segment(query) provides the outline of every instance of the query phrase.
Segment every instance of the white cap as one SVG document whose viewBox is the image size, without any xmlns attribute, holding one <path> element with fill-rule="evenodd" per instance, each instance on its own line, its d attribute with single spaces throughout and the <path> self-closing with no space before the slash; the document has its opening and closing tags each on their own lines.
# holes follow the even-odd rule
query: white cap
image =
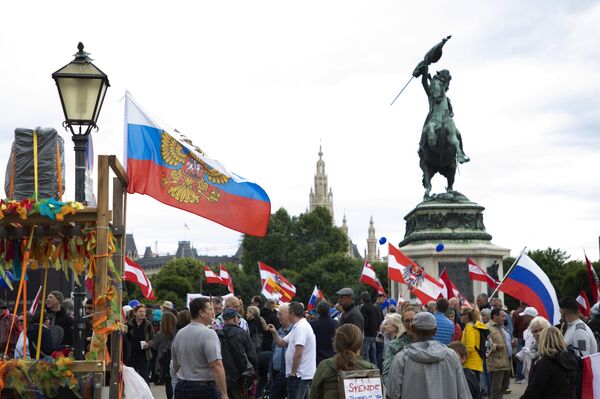
<svg viewBox="0 0 600 399">
<path fill-rule="evenodd" d="M 123 311 L 125 314 L 129 313 L 132 309 L 132 307 L 128 305 L 124 305 L 123 307 Z"/>
<path fill-rule="evenodd" d="M 526 307 L 523 312 L 519 313 L 519 316 L 528 316 L 537 317 L 539 314 L 537 310 L 533 307 Z"/>
</svg>

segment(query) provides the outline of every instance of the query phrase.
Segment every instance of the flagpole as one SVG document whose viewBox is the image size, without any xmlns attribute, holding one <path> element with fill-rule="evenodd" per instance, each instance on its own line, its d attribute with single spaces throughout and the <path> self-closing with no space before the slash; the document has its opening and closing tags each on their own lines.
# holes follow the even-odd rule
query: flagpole
<svg viewBox="0 0 600 399">
<path fill-rule="evenodd" d="M 526 250 L 528 248 L 525 246 L 518 257 L 515 260 L 511 266 L 508 271 L 504 276 L 493 292 L 490 296 L 488 300 L 491 300 L 498 290 L 515 266 Z"/>
</svg>

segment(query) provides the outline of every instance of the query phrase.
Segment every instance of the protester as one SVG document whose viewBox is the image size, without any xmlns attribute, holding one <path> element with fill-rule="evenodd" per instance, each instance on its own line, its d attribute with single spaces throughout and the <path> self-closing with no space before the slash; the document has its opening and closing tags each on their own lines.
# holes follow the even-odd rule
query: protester
<svg viewBox="0 0 600 399">
<path fill-rule="evenodd" d="M 272 324 L 278 329 L 281 327 L 275 307 L 275 301 L 272 299 L 266 299 L 264 306 L 260 311 L 260 315 L 265 321 L 267 325 Z M 262 350 L 265 351 L 271 351 L 272 345 L 272 337 L 268 330 L 264 332 Z"/>
<path fill-rule="evenodd" d="M 479 321 L 479 314 L 477 310 L 470 307 L 463 307 L 461 314 L 461 318 L 465 326 L 463 333 L 461 342 L 467 347 L 467 359 L 464 365 L 464 367 L 472 370 L 479 374 L 483 372 L 483 366 L 485 355 L 485 348 L 480 348 L 481 335 L 482 333 L 487 335 L 489 332 L 487 326 Z"/>
<path fill-rule="evenodd" d="M 491 309 L 489 308 L 485 308 L 480 311 L 481 321 L 482 323 L 486 324 L 490 322 L 491 318 Z"/>
<path fill-rule="evenodd" d="M 326 300 L 321 300 L 316 306 L 319 317 L 316 319 L 309 322 L 310 326 L 311 326 L 315 335 L 316 345 L 316 365 L 320 364 L 325 359 L 332 358 L 335 354 L 333 346 L 333 341 L 338 323 L 329 316 L 330 309 L 330 305 Z"/>
<path fill-rule="evenodd" d="M 277 399 L 284 398 L 287 392 L 286 375 L 285 347 L 278 347 L 272 339 L 272 354 L 269 366 L 268 378 L 271 384 L 271 388 L 269 394 L 269 399 Z M 278 316 L 281 327 L 277 331 L 278 336 L 282 338 L 286 336 L 289 332 L 291 327 L 289 319 L 288 304 L 281 304 L 279 308 Z"/>
<path fill-rule="evenodd" d="M 479 379 L 477 374 L 473 370 L 463 367 L 463 371 L 471 394 L 471 399 L 481 399 L 482 397 L 480 389 Z M 466 362 L 467 356 L 467 348 L 462 342 L 458 341 L 453 341 L 447 346 L 455 351 L 462 366 Z"/>
<path fill-rule="evenodd" d="M 8 342 L 10 341 L 8 348 L 7 356 L 12 358 L 14 354 L 15 346 L 19 336 L 17 321 L 13 321 L 14 316 L 10 312 L 4 300 L 0 299 L 0 342 L 1 354 L 3 354 Z M 13 326 L 11 332 L 11 325 Z"/>
<path fill-rule="evenodd" d="M 252 388 L 254 378 L 258 373 L 258 357 L 256 349 L 256 345 L 252 342 L 250 335 L 239 326 L 239 320 L 241 317 L 234 308 L 226 308 L 222 314 L 225 325 L 217 334 L 221 343 L 221 349 L 223 364 L 226 371 L 227 391 L 229 397 L 233 399 L 248 398 L 250 389 Z M 258 314 L 257 306 L 250 306 L 248 309 L 254 308 Z"/>
<path fill-rule="evenodd" d="M 228 308 L 236 310 L 239 315 L 244 314 L 243 309 L 243 305 L 240 299 L 236 297 L 232 296 L 225 299 L 224 309 L 228 309 Z M 248 332 L 248 324 L 246 320 L 242 317 L 240 317 L 240 322 L 239 326 L 247 332 Z M 221 314 L 220 316 L 216 318 L 216 322 L 219 328 L 222 328 L 224 323 L 223 319 Z"/>
<path fill-rule="evenodd" d="M 520 351 L 524 346 L 528 346 L 525 338 L 524 333 L 529 327 L 530 322 L 536 317 L 538 317 L 538 311 L 533 307 L 528 307 L 523 303 L 521 301 L 521 306 L 513 313 L 513 323 L 515 330 L 515 338 L 517 338 L 517 346 L 516 350 Z M 527 379 L 529 371 L 523 371 L 524 365 L 517 357 L 515 384 L 521 384 L 524 379 Z"/>
<path fill-rule="evenodd" d="M 363 316 L 358 308 L 354 304 L 354 291 L 350 288 L 343 288 L 337 292 L 338 297 L 338 304 L 342 311 L 339 321 L 340 326 L 345 324 L 350 323 L 357 325 L 364 332 L 364 320 Z"/>
<path fill-rule="evenodd" d="M 546 328 L 551 326 L 547 319 L 539 316 L 533 319 L 523 334 L 525 338 L 525 343 L 522 349 L 515 355 L 522 365 L 522 371 L 524 379 L 528 381 L 531 369 L 539 357 L 538 344 L 540 333 Z"/>
<path fill-rule="evenodd" d="M 153 336 L 150 322 L 146 318 L 146 308 L 144 304 L 139 304 L 134 308 L 135 318 L 127 324 L 127 332 L 125 336 L 127 343 L 127 351 L 125 354 L 125 364 L 135 369 L 138 374 L 143 377 L 146 382 L 149 382 L 150 372 L 150 360 L 152 356 L 151 348 L 153 344 Z"/>
<path fill-rule="evenodd" d="M 335 356 L 320 363 L 315 373 L 310 389 L 310 399 L 338 399 L 340 396 L 339 390 L 338 373 L 341 371 L 376 369 L 376 365 L 372 364 L 367 361 L 360 358 L 359 355 L 363 346 L 363 334 L 357 326 L 353 324 L 345 324 L 337 329 L 334 340 Z"/>
<path fill-rule="evenodd" d="M 491 308 L 490 304 L 489 303 L 489 297 L 486 293 L 482 293 L 477 296 L 476 301 L 477 306 L 479 310 L 480 311 L 485 308 Z"/>
<path fill-rule="evenodd" d="M 559 302 L 560 312 L 565 324 L 562 326 L 564 334 L 564 340 L 566 345 L 578 350 L 581 354 L 581 356 L 586 356 L 591 355 L 597 352 L 597 343 L 593 333 L 586 323 L 580 319 L 579 304 L 574 298 L 566 297 Z"/>
<path fill-rule="evenodd" d="M 500 309 L 504 315 L 504 322 L 503 326 L 508 332 L 512 340 L 513 335 L 514 331 L 512 320 L 510 316 L 508 314 L 504 309 L 502 300 L 499 298 L 494 298 L 491 302 L 491 308 L 494 309 Z"/>
<path fill-rule="evenodd" d="M 455 331 L 454 327 L 454 323 L 446 316 L 446 312 L 448 309 L 448 300 L 444 298 L 439 298 L 436 302 L 434 316 L 436 320 L 436 332 L 432 339 L 436 340 L 445 345 L 447 345 L 452 341 L 452 337 Z"/>
<path fill-rule="evenodd" d="M 464 399 L 470 396 L 469 390 L 462 367 L 454 351 L 432 339 L 436 331 L 436 321 L 434 316 L 426 311 L 414 315 L 411 328 L 414 338 L 414 342 L 406 346 L 404 350 L 394 356 L 390 369 L 387 385 L 387 390 L 389 399 L 406 398 L 433 399 Z"/>
<path fill-rule="evenodd" d="M 72 345 L 73 323 L 73 318 L 68 316 L 62 305 L 64 298 L 63 294 L 59 291 L 53 291 L 47 296 L 46 303 L 46 311 L 49 315 L 51 321 L 50 324 L 58 326 L 62 328 L 64 333 L 62 342 L 58 345 L 70 346 Z"/>
<path fill-rule="evenodd" d="M 379 316 L 374 306 L 371 302 L 370 294 L 366 291 L 365 291 L 360 294 L 361 307 L 360 305 L 360 312 L 363 318 L 364 326 L 364 337 L 362 355 L 364 359 L 374 364 L 377 364 L 376 343 L 377 335 L 380 323 Z"/>
<path fill-rule="evenodd" d="M 399 314 L 388 314 L 384 321 L 386 331 L 385 334 L 393 338 L 388 345 L 383 360 L 382 381 L 386 386 L 390 367 L 394 356 L 398 353 L 407 345 L 412 341 L 412 332 L 409 327 L 416 312 L 411 308 L 405 308 L 404 312 L 401 317 Z"/>
<path fill-rule="evenodd" d="M 190 324 L 178 331 L 172 345 L 172 363 L 178 379 L 174 394 L 176 399 L 194 399 L 198 398 L 215 399 L 228 399 L 226 382 L 221 353 L 221 346 L 216 332 L 208 328 L 214 315 L 211 303 L 207 298 L 195 298 L 190 303 L 190 315 L 192 320 Z"/>
<path fill-rule="evenodd" d="M 173 390 L 170 371 L 171 357 L 171 345 L 177 331 L 177 318 L 172 312 L 165 312 L 165 314 L 161 317 L 159 329 L 154 338 L 152 347 L 154 348 L 156 355 L 156 360 L 154 368 L 154 375 L 156 376 L 158 384 L 165 384 L 165 393 L 168 399 L 173 399 Z M 155 313 L 160 309 L 154 309 Z"/>
<path fill-rule="evenodd" d="M 491 380 L 490 399 L 502 399 L 504 391 L 503 384 L 506 374 L 510 374 L 511 368 L 507 345 L 503 331 L 503 327 L 505 315 L 501 309 L 493 308 L 491 314 L 491 320 L 488 324 L 492 341 L 492 346 L 491 351 L 487 360 L 487 369 L 491 376 Z"/>
<path fill-rule="evenodd" d="M 291 302 L 289 305 L 289 313 L 288 317 L 292 327 L 290 333 L 283 338 L 279 337 L 275 328 L 273 325 L 269 325 L 269 331 L 272 333 L 274 341 L 280 347 L 287 346 L 285 358 L 286 364 L 287 392 L 287 399 L 303 399 L 308 397 L 310 384 L 316 369 L 316 345 L 314 332 L 304 317 L 304 305 L 299 302 Z"/>
<path fill-rule="evenodd" d="M 445 314 L 448 319 L 454 324 L 454 332 L 452 336 L 451 342 L 457 341 L 461 341 L 460 340 L 462 336 L 462 329 L 460 325 L 458 323 L 455 318 L 456 314 L 454 309 L 450 308 L 449 307 Z"/>
<path fill-rule="evenodd" d="M 533 368 L 531 378 L 525 392 L 520 399 L 530 399 L 537 398 L 552 399 L 575 398 L 577 394 L 577 386 L 579 385 L 578 362 L 575 356 L 567 351 L 567 347 L 560 331 L 554 327 L 547 327 L 541 333 L 539 339 L 539 350 L 540 358 Z"/>
<path fill-rule="evenodd" d="M 262 351 L 263 337 L 265 331 L 268 331 L 267 324 L 264 319 L 260 315 L 260 311 L 258 307 L 252 305 L 247 308 L 246 314 L 246 318 L 248 326 L 248 332 L 254 347 L 257 354 Z"/>
<path fill-rule="evenodd" d="M 215 316 L 215 318 L 221 315 L 223 308 L 223 301 L 221 297 L 219 296 L 212 296 L 211 301 L 213 308 Z"/>
<path fill-rule="evenodd" d="M 377 361 L 376 364 L 381 371 L 382 367 L 383 361 L 383 356 L 385 352 L 384 347 L 384 338 L 381 332 L 381 326 L 383 322 L 384 318 L 387 313 L 389 306 L 389 302 L 386 301 L 386 297 L 384 293 L 378 292 L 376 296 L 375 310 L 376 310 L 378 318 L 378 332 L 376 340 L 376 357 Z"/>
</svg>

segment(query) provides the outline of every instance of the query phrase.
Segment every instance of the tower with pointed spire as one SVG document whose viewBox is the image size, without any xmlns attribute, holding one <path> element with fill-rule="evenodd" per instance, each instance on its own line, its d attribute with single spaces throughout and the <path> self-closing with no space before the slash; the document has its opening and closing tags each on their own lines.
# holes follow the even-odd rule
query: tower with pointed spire
<svg viewBox="0 0 600 399">
<path fill-rule="evenodd" d="M 367 247 L 365 257 L 369 262 L 380 261 L 379 251 L 377 247 L 377 239 L 375 233 L 373 217 L 371 216 L 369 225 L 367 243 Z"/>
<path fill-rule="evenodd" d="M 318 206 L 328 209 L 332 216 L 332 220 L 334 215 L 333 210 L 333 196 L 331 188 L 328 188 L 328 178 L 325 172 L 325 163 L 322 158 L 323 153 L 320 145 L 318 156 L 319 154 L 319 159 L 317 162 L 317 171 L 314 177 L 314 188 L 311 188 L 309 199 L 309 210 L 312 211 Z"/>
</svg>

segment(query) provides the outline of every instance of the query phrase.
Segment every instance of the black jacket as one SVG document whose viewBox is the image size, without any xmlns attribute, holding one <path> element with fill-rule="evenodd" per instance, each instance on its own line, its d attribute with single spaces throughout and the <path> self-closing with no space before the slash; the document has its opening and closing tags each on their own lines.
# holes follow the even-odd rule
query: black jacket
<svg viewBox="0 0 600 399">
<path fill-rule="evenodd" d="M 274 325 L 277 330 L 281 327 L 279 320 L 277 316 L 277 312 L 275 310 L 271 310 L 265 307 L 263 307 L 260 312 L 261 317 L 267 322 L 265 323 Z M 271 333 L 268 331 L 263 331 L 262 351 L 271 351 L 273 339 Z"/>
<path fill-rule="evenodd" d="M 379 329 L 379 318 L 376 310 L 373 304 L 369 302 L 366 302 L 361 306 L 360 311 L 363 317 L 364 323 L 364 333 L 365 337 L 376 337 Z"/>
<path fill-rule="evenodd" d="M 576 389 L 579 367 L 578 362 L 573 354 L 566 352 L 560 352 L 551 357 L 545 356 L 541 357 L 534 366 L 529 383 L 526 390 L 521 399 L 534 399 L 538 398 L 551 399 L 570 399 L 576 397 Z"/>
<path fill-rule="evenodd" d="M 357 325 L 363 332 L 364 330 L 364 320 L 363 316 L 357 307 L 353 303 L 350 307 L 346 308 L 340 317 L 339 322 L 340 326 L 345 324 L 350 323 Z"/>
<path fill-rule="evenodd" d="M 309 322 L 315 335 L 316 345 L 316 359 L 317 365 L 323 360 L 334 356 L 335 352 L 333 348 L 333 340 L 338 323 L 327 315 L 328 316 L 321 316 L 317 319 Z"/>
<path fill-rule="evenodd" d="M 248 333 L 238 326 L 230 324 L 225 324 L 224 328 L 217 333 L 221 342 L 221 352 L 224 369 L 226 370 L 227 385 L 230 388 L 239 380 L 242 374 L 247 368 L 246 357 L 254 369 L 254 374 L 258 374 L 258 356 L 253 344 Z"/>
<path fill-rule="evenodd" d="M 52 321 L 51 322 L 52 325 L 58 325 L 63 329 L 64 333 L 63 339 L 60 345 L 69 346 L 72 344 L 73 328 L 73 318 L 67 315 L 65 309 L 61 307 L 60 311 L 53 311 L 46 309 L 47 312 Z"/>
</svg>

